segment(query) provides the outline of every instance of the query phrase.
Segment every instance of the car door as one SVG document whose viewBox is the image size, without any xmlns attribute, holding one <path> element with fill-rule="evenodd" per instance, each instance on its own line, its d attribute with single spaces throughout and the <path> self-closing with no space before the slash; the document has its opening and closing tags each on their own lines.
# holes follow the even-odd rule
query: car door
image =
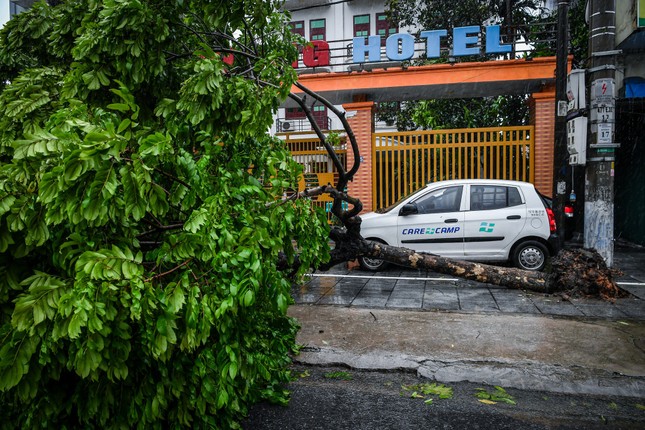
<svg viewBox="0 0 645 430">
<path fill-rule="evenodd" d="M 428 252 L 448 257 L 463 257 L 464 213 L 461 209 L 465 205 L 462 185 L 454 185 L 431 190 L 407 204 L 398 217 L 397 231 L 399 246 L 410 248 L 417 251 Z"/>
<path fill-rule="evenodd" d="M 470 184 L 468 192 L 468 198 L 469 210 L 465 212 L 464 253 L 466 258 L 493 260 L 500 258 L 506 259 L 511 246 L 522 231 L 527 219 L 527 207 L 519 187 L 493 184 Z"/>
</svg>

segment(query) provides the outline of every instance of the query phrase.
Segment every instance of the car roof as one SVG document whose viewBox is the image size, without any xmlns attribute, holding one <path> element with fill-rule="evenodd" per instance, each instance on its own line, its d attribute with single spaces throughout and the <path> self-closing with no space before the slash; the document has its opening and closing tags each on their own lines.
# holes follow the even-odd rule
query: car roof
<svg viewBox="0 0 645 430">
<path fill-rule="evenodd" d="M 431 187 L 447 185 L 447 186 L 452 185 L 479 184 L 502 185 L 527 186 L 534 187 L 532 183 L 520 181 L 511 180 L 491 179 L 455 179 L 451 180 L 446 180 L 442 181 L 430 182 L 425 187 Z"/>
</svg>

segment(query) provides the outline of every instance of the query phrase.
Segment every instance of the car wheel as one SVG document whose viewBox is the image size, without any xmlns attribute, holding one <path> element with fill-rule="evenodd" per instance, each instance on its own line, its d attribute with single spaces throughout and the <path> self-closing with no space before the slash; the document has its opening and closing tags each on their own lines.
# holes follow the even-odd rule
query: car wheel
<svg viewBox="0 0 645 430">
<path fill-rule="evenodd" d="M 548 249 L 542 243 L 535 241 L 527 241 L 521 243 L 515 247 L 512 256 L 512 262 L 516 267 L 524 270 L 539 271 L 543 270 L 546 265 L 549 254 Z"/>
<path fill-rule="evenodd" d="M 379 271 L 384 269 L 390 265 L 384 260 L 366 257 L 359 257 L 359 262 L 362 269 L 369 271 Z M 374 242 L 384 243 L 384 242 L 376 240 Z"/>
</svg>

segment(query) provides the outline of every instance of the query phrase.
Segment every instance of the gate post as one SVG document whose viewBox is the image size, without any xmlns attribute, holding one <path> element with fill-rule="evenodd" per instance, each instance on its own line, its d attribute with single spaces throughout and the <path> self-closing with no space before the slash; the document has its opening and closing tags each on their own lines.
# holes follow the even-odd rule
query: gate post
<svg viewBox="0 0 645 430">
<path fill-rule="evenodd" d="M 534 140 L 535 144 L 533 158 L 534 156 L 534 185 L 541 193 L 547 196 L 552 196 L 553 188 L 553 157 L 555 133 L 555 87 L 551 86 L 544 88 L 542 92 L 532 94 L 529 101 L 530 105 L 530 124 L 534 126 L 535 133 Z"/>
<path fill-rule="evenodd" d="M 347 193 L 353 197 L 360 199 L 363 205 L 363 212 L 368 212 L 373 210 L 373 177 L 372 148 L 372 135 L 374 131 L 374 109 L 375 105 L 373 101 L 347 103 L 342 105 L 346 113 L 346 117 L 355 136 L 358 145 L 360 156 L 360 167 L 354 177 L 352 182 L 349 182 Z M 347 168 L 350 169 L 354 162 L 354 155 L 352 150 L 348 146 L 347 151 Z"/>
</svg>

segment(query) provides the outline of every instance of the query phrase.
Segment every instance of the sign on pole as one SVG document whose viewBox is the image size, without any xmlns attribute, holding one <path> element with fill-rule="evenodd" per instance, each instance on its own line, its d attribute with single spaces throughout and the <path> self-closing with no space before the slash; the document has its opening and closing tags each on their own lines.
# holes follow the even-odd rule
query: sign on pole
<svg viewBox="0 0 645 430">
<path fill-rule="evenodd" d="M 613 146 L 613 137 L 615 117 L 615 83 L 614 79 L 605 79 L 594 80 L 591 85 L 590 97 L 591 101 L 590 117 L 592 133 L 596 133 L 596 138 L 595 145 L 603 146 L 604 145 Z"/>
</svg>

